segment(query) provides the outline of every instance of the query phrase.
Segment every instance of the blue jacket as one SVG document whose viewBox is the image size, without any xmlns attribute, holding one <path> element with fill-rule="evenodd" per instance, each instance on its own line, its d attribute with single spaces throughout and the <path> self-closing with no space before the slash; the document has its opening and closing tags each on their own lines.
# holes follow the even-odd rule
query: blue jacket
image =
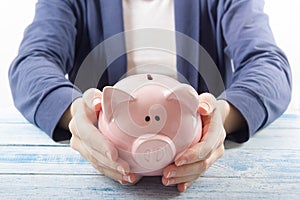
<svg viewBox="0 0 300 200">
<path fill-rule="evenodd" d="M 245 142 L 256 132 L 273 121 L 283 113 L 289 104 L 291 93 L 291 74 L 289 64 L 285 55 L 276 45 L 269 24 L 267 15 L 263 13 L 264 0 L 174 0 L 175 14 L 175 25 L 176 31 L 185 34 L 201 44 L 216 64 L 224 82 L 225 90 L 219 97 L 227 100 L 240 111 L 246 120 L 248 128 L 232 134 L 230 138 L 238 142 Z M 74 99 L 82 95 L 84 88 L 73 84 L 85 58 L 96 46 L 106 39 L 123 31 L 122 0 L 39 0 L 36 6 L 36 12 L 33 22 L 27 28 L 17 56 L 12 63 L 9 72 L 9 78 L 15 105 L 28 120 L 39 127 L 55 140 L 69 139 L 70 133 L 57 128 L 57 124 L 62 115 Z M 91 86 L 101 88 L 106 85 L 115 83 L 126 70 L 126 56 L 122 56 L 111 64 L 97 84 Z M 199 93 L 207 90 L 202 78 L 188 62 L 177 56 L 177 68 Z M 105 50 L 99 54 L 104 63 L 92 68 L 96 71 L 105 65 Z M 69 80 L 65 79 L 67 73 Z"/>
</svg>

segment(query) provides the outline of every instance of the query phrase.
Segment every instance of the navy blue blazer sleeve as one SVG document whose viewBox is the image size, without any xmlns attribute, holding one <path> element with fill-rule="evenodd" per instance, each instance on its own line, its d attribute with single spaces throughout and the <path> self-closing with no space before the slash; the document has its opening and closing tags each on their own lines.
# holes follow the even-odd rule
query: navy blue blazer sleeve
<svg viewBox="0 0 300 200">
<path fill-rule="evenodd" d="M 53 0 L 47 1 L 39 1 L 36 5 L 36 12 L 32 24 L 28 26 L 24 33 L 24 37 L 19 49 L 18 55 L 14 60 L 9 71 L 9 76 L 10 84 L 16 108 L 17 107 L 25 117 L 25 118 L 39 127 L 57 141 L 68 138 L 60 138 L 53 135 L 54 131 L 59 120 L 64 112 L 74 99 L 81 96 L 80 90 L 74 87 L 70 81 L 66 79 L 65 75 L 72 68 L 74 56 L 76 36 L 76 20 L 71 8 L 69 1 Z"/>
<path fill-rule="evenodd" d="M 283 113 L 289 104 L 291 96 L 291 71 L 286 57 L 280 49 L 276 45 L 269 24 L 268 17 L 264 12 L 264 1 L 260 0 L 233 0 L 231 1 L 225 1 L 224 12 L 221 22 L 224 40 L 226 41 L 226 45 L 224 49 L 225 53 L 233 60 L 234 66 L 234 70 L 231 84 L 220 97 L 227 100 L 239 110 L 244 117 L 248 125 L 247 134 L 238 132 L 229 136 L 238 142 L 247 141 L 252 135 L 260 129 L 268 125 Z"/>
</svg>

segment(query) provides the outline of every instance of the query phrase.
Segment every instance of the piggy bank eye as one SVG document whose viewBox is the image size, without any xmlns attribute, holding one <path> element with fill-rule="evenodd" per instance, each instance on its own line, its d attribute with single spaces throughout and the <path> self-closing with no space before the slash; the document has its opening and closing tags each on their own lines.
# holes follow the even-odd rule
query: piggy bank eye
<svg viewBox="0 0 300 200">
<path fill-rule="evenodd" d="M 152 78 L 151 74 L 147 74 L 147 79 L 149 80 L 153 80 L 153 76 Z"/>
<path fill-rule="evenodd" d="M 155 118 L 156 121 L 160 121 L 160 117 L 156 115 Z"/>
<path fill-rule="evenodd" d="M 145 119 L 146 122 L 149 122 L 150 120 L 150 116 L 146 116 Z"/>
</svg>

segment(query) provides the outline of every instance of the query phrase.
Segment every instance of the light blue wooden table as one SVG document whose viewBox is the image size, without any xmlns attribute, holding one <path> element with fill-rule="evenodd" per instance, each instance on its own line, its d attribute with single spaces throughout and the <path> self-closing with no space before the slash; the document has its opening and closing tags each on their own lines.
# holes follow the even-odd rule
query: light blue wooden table
<svg viewBox="0 0 300 200">
<path fill-rule="evenodd" d="M 220 159 L 184 193 L 178 193 L 175 187 L 166 187 L 162 185 L 160 177 L 147 177 L 143 179 L 135 186 L 123 186 L 98 173 L 67 144 L 55 143 L 44 133 L 29 123 L 16 111 L 10 108 L 1 112 L 0 117 L 0 199 L 124 199 L 128 200 L 135 199 L 288 199 L 300 199 L 300 115 L 296 114 L 286 113 L 282 117 L 265 129 L 256 134 L 249 142 L 241 145 L 226 141 L 226 148 L 225 155 Z"/>
</svg>

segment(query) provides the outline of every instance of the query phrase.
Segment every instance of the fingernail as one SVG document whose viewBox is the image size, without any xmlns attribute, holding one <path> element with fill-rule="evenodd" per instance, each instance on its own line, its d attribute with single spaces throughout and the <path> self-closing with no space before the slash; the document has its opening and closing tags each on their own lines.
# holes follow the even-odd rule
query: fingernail
<svg viewBox="0 0 300 200">
<path fill-rule="evenodd" d="M 165 185 L 171 185 L 175 184 L 175 179 L 173 178 L 171 178 L 167 180 L 167 184 Z"/>
<path fill-rule="evenodd" d="M 105 153 L 107 158 L 111 160 L 112 160 L 112 156 L 111 155 L 107 150 L 106 153 Z"/>
<path fill-rule="evenodd" d="M 200 107 L 202 107 L 205 111 L 209 111 L 210 107 L 207 103 L 202 103 L 204 102 L 200 103 Z"/>
<path fill-rule="evenodd" d="M 130 175 L 126 176 L 128 175 L 124 175 L 123 177 L 123 181 L 124 180 L 131 183 L 133 182 L 131 179 Z"/>
<path fill-rule="evenodd" d="M 102 99 L 96 98 L 92 101 L 93 106 L 95 111 L 100 111 L 102 109 L 101 100 Z"/>
<path fill-rule="evenodd" d="M 184 193 L 187 189 L 187 183 L 185 183 L 184 186 L 184 191 L 183 189 Z"/>
<path fill-rule="evenodd" d="M 118 166 L 117 169 L 118 172 L 124 175 L 126 174 L 124 168 L 122 166 Z"/>
<path fill-rule="evenodd" d="M 181 166 L 187 163 L 187 161 L 185 159 L 180 161 L 175 165 L 180 166 Z"/>
<path fill-rule="evenodd" d="M 93 99 L 92 103 L 94 107 L 99 104 L 101 103 L 101 99 L 100 98 L 97 98 Z"/>
<path fill-rule="evenodd" d="M 184 151 L 178 154 L 175 158 L 175 160 L 179 160 L 177 159 L 179 158 L 184 154 L 185 154 L 187 150 Z"/>
<path fill-rule="evenodd" d="M 105 166 L 102 162 L 98 162 L 98 166 L 102 167 L 106 167 Z"/>
<path fill-rule="evenodd" d="M 127 185 L 131 185 L 127 182 L 125 182 L 122 180 L 117 181 L 122 185 L 126 186 Z"/>
<path fill-rule="evenodd" d="M 177 171 L 173 170 L 171 171 L 167 174 L 167 178 L 174 177 L 175 177 L 176 173 L 176 172 Z"/>
</svg>

